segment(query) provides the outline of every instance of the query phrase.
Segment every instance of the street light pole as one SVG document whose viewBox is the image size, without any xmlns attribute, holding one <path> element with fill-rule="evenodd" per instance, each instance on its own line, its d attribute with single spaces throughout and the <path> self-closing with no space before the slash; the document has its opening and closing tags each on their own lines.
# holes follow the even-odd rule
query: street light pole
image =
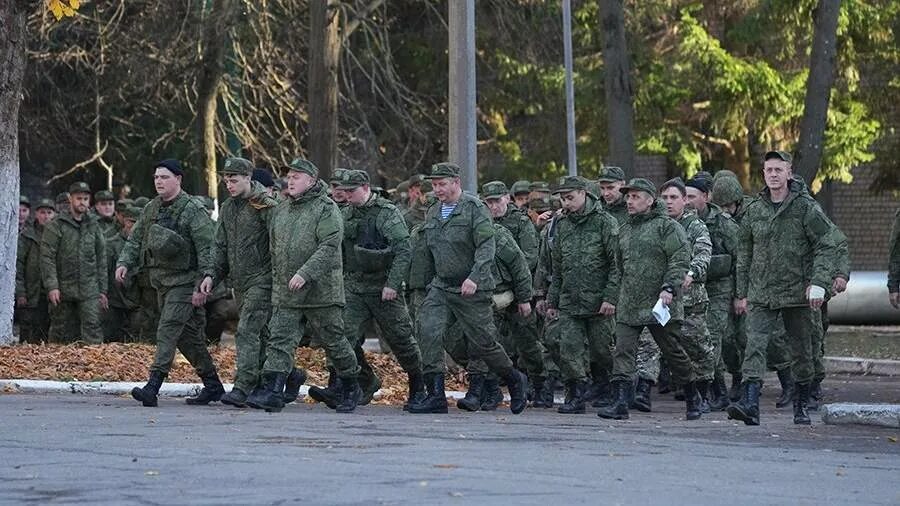
<svg viewBox="0 0 900 506">
<path fill-rule="evenodd" d="M 475 0 L 452 0 L 448 2 L 449 34 L 449 155 L 450 161 L 459 165 L 462 170 L 463 189 L 472 192 L 477 192 L 476 148 L 475 29 Z"/>
<path fill-rule="evenodd" d="M 571 11 L 571 0 L 562 0 L 565 78 L 566 112 L 567 145 L 568 159 L 568 174 L 573 176 L 578 174 L 576 152 L 575 112 L 574 103 L 573 60 L 572 32 Z"/>
</svg>

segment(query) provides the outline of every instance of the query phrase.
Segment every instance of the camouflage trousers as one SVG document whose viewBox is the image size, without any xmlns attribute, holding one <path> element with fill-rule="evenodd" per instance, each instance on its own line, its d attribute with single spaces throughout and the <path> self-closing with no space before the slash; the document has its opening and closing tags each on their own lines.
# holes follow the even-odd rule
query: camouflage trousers
<svg viewBox="0 0 900 506">
<path fill-rule="evenodd" d="M 706 321 L 710 336 L 710 340 L 714 350 L 715 362 L 714 374 L 716 378 L 723 378 L 727 362 L 729 367 L 728 372 L 739 371 L 740 366 L 737 358 L 742 351 L 738 352 L 734 342 L 734 325 L 732 315 L 732 300 L 729 293 L 722 296 L 710 296 L 709 304 L 706 317 Z"/>
<path fill-rule="evenodd" d="M 613 357 L 615 326 L 615 318 L 600 315 L 584 316 L 574 316 L 560 312 L 557 324 L 558 337 L 551 346 L 551 353 L 560 370 L 560 377 L 564 382 L 585 380 L 590 376 L 595 376 L 599 374 L 608 375 L 613 371 Z"/>
<path fill-rule="evenodd" d="M 161 309 L 157 331 L 156 351 L 153 363 L 150 368 L 151 372 L 157 372 L 167 377 L 177 350 L 181 352 L 194 368 L 198 376 L 203 378 L 217 373 L 202 334 L 202 329 L 204 318 L 204 308 L 192 306 L 193 286 L 185 285 L 158 290 L 158 305 Z"/>
<path fill-rule="evenodd" d="M 792 363 L 792 357 L 786 331 L 784 326 L 779 320 L 772 329 L 770 335 L 770 339 L 766 349 L 766 365 L 769 370 L 774 371 L 779 371 L 790 368 Z"/>
<path fill-rule="evenodd" d="M 686 308 L 684 319 L 681 328 L 680 343 L 692 362 L 697 381 L 710 381 L 714 378 L 715 366 L 719 358 L 716 353 L 706 321 L 707 309 L 707 304 L 700 304 Z M 656 383 L 660 370 L 660 349 L 656 342 L 646 328 L 640 336 L 636 360 L 636 365 L 638 377 Z"/>
<path fill-rule="evenodd" d="M 636 374 L 636 359 L 640 334 L 646 327 L 658 346 L 671 371 L 673 379 L 677 384 L 683 384 L 697 380 L 694 368 L 694 364 L 683 347 L 682 321 L 670 320 L 665 327 L 655 324 L 634 326 L 621 323 L 616 324 L 616 340 L 613 357 L 613 381 L 633 381 Z"/>
<path fill-rule="evenodd" d="M 141 342 L 152 343 L 156 342 L 156 333 L 159 325 L 160 313 L 159 298 L 156 289 L 150 286 L 146 273 L 140 271 L 136 278 L 139 289 L 139 306 L 137 319 L 139 327 L 139 339 Z"/>
<path fill-rule="evenodd" d="M 747 345 L 742 370 L 745 381 L 761 381 L 766 371 L 767 352 L 771 339 L 784 336 L 785 348 L 789 350 L 792 361 L 791 369 L 796 383 L 809 383 L 814 377 L 813 354 L 813 343 L 817 341 L 817 334 L 821 332 L 820 320 L 816 318 L 817 311 L 807 307 L 795 307 L 772 309 L 751 305 L 747 319 Z"/>
<path fill-rule="evenodd" d="M 360 371 L 352 346 L 344 335 L 344 325 L 341 306 L 333 306 L 309 308 L 274 307 L 269 322 L 270 337 L 266 350 L 266 360 L 263 368 L 263 372 L 289 373 L 295 364 L 295 351 L 308 323 L 316 337 L 316 344 L 325 350 L 326 356 L 341 378 L 355 378 Z"/>
<path fill-rule="evenodd" d="M 50 323 L 48 340 L 55 343 L 70 343 L 80 340 L 89 344 L 101 344 L 103 340 L 103 334 L 100 324 L 100 306 L 97 298 L 77 301 L 64 300 L 55 306 L 50 303 L 49 310 Z"/>
<path fill-rule="evenodd" d="M 353 347 L 360 370 L 359 381 L 361 386 L 374 385 L 377 381 L 375 372 L 365 358 L 363 347 L 365 339 L 364 324 L 368 321 L 374 319 L 380 329 L 383 337 L 405 372 L 421 371 L 421 358 L 418 345 L 413 335 L 413 328 L 406 305 L 401 297 L 391 301 L 382 301 L 380 292 L 363 294 L 345 291 L 346 304 L 343 310 L 344 334 Z"/>
<path fill-rule="evenodd" d="M 817 331 L 813 336 L 813 363 L 814 375 L 813 379 L 816 381 L 822 381 L 826 375 L 824 365 L 824 355 L 825 349 L 824 337 L 828 327 L 827 303 L 819 310 L 814 310 L 814 318 L 817 324 L 816 327 Z"/>
<path fill-rule="evenodd" d="M 32 307 L 15 308 L 16 319 L 19 325 L 19 331 L 20 343 L 35 344 L 39 344 L 43 342 L 49 342 L 49 313 L 48 302 L 45 297 L 40 297 L 39 303 Z"/>
<path fill-rule="evenodd" d="M 444 348 L 444 335 L 458 321 L 466 341 L 468 360 L 482 359 L 490 371 L 500 377 L 505 377 L 511 372 L 513 365 L 509 357 L 497 340 L 497 332 L 493 316 L 491 292 L 477 292 L 469 297 L 435 288 L 430 288 L 421 307 L 419 343 L 425 374 L 441 374 L 445 373 Z"/>
<path fill-rule="evenodd" d="M 551 351 L 554 346 L 558 346 L 558 342 L 560 336 L 558 319 L 550 320 L 538 315 L 538 327 L 540 331 L 539 337 L 543 348 L 543 360 L 545 375 L 560 378 L 560 368 L 557 359 Z"/>
<path fill-rule="evenodd" d="M 272 311 L 270 286 L 252 286 L 241 292 L 235 292 L 235 302 L 238 308 L 239 318 L 235 335 L 236 357 L 236 367 L 234 387 L 248 394 L 256 387 L 260 380 L 261 371 L 266 359 L 265 351 L 267 346 L 269 336 L 268 323 L 271 317 Z"/>
<path fill-rule="evenodd" d="M 101 319 L 101 324 L 104 338 L 104 342 L 135 342 L 136 329 L 132 328 L 131 324 L 135 310 L 130 308 L 111 306 L 106 310 L 102 312 Z"/>
</svg>

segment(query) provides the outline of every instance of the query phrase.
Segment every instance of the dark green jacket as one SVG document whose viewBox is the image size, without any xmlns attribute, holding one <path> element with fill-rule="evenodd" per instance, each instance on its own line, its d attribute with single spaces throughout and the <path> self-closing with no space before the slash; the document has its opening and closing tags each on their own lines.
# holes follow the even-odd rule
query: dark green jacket
<svg viewBox="0 0 900 506">
<path fill-rule="evenodd" d="M 627 208 L 625 198 L 623 197 L 610 205 L 604 204 L 604 210 L 615 218 L 620 227 L 628 218 Z"/>
<path fill-rule="evenodd" d="M 810 283 L 829 290 L 833 279 L 833 268 L 832 263 L 837 256 L 834 235 L 830 234 L 833 225 L 824 214 L 816 201 L 795 182 L 791 182 L 791 190 L 787 198 L 777 206 L 772 203 L 768 189 L 760 193 L 760 197 L 747 206 L 741 219 L 736 279 L 736 298 L 748 298 L 752 304 L 773 309 L 808 305 L 806 290 Z"/>
<path fill-rule="evenodd" d="M 110 307 L 133 310 L 139 308 L 140 296 L 140 289 L 137 285 L 136 278 L 136 273 L 129 272 L 125 282 L 124 286 L 114 281 L 114 274 L 118 257 L 126 242 L 126 240 L 121 231 L 106 238 L 107 260 L 108 275 L 109 281 L 108 300 Z"/>
<path fill-rule="evenodd" d="M 538 259 L 539 239 L 537 230 L 527 213 L 519 209 L 514 205 L 510 203 L 504 216 L 494 219 L 495 223 L 498 223 L 511 232 L 518 246 L 525 255 L 529 268 L 532 272 L 536 268 Z"/>
<path fill-rule="evenodd" d="M 657 302 L 661 291 L 668 286 L 674 289 L 676 294 L 669 308 L 671 319 L 683 320 L 683 298 L 680 294 L 680 287 L 690 266 L 691 250 L 684 228 L 665 214 L 664 206 L 655 205 L 648 212 L 630 216 L 619 230 L 619 262 L 622 279 L 619 301 L 616 311 L 616 322 L 634 326 L 658 323 L 652 314 L 652 309 Z"/>
<path fill-rule="evenodd" d="M 441 203 L 437 203 L 429 208 L 423 228 L 428 250 L 428 263 L 434 267 L 435 276 L 431 286 L 450 292 L 459 293 L 462 284 L 467 278 L 477 284 L 478 291 L 492 291 L 496 285 L 492 275 L 492 266 L 495 254 L 495 233 L 490 215 L 485 206 L 479 199 L 466 193 L 462 193 L 456 207 L 446 220 L 441 219 Z"/>
<path fill-rule="evenodd" d="M 596 315 L 604 301 L 617 306 L 621 276 L 616 256 L 618 245 L 618 226 L 614 218 L 601 208 L 596 198 L 589 194 L 586 199 L 584 208 L 580 212 L 562 214 L 558 220 L 551 252 L 551 266 L 552 276 L 547 299 L 549 305 L 569 315 L 580 316 Z"/>
<path fill-rule="evenodd" d="M 900 210 L 898 210 L 895 215 L 894 223 L 892 229 L 889 247 L 888 284 L 888 288 L 890 293 L 900 292 Z"/>
<path fill-rule="evenodd" d="M 708 302 L 709 298 L 705 286 L 705 282 L 712 253 L 712 243 L 709 232 L 704 223 L 693 210 L 686 210 L 677 221 L 685 229 L 691 249 L 691 256 L 689 272 L 693 272 L 693 283 L 683 294 L 683 302 L 686 308 Z"/>
<path fill-rule="evenodd" d="M 424 223 L 426 214 L 428 209 L 428 205 L 423 203 L 418 202 L 413 206 L 404 208 L 401 212 L 410 232 L 413 228 Z"/>
<path fill-rule="evenodd" d="M 27 307 L 37 307 L 40 298 L 46 295 L 41 277 L 41 236 L 44 228 L 36 223 L 27 227 L 19 234 L 16 267 L 16 298 L 25 297 L 27 302 Z"/>
<path fill-rule="evenodd" d="M 269 225 L 269 240 L 273 273 L 272 304 L 277 307 L 300 308 L 324 307 L 345 304 L 342 272 L 341 243 L 343 235 L 342 217 L 337 205 L 327 196 L 325 184 L 320 181 L 299 197 L 284 199 L 273 209 Z M 295 292 L 289 290 L 289 281 L 295 274 L 299 274 L 306 282 L 303 288 Z"/>
<path fill-rule="evenodd" d="M 202 204 L 182 190 L 171 202 L 165 205 L 160 197 L 155 197 L 144 208 L 118 258 L 118 265 L 125 266 L 131 271 L 138 268 L 146 271 L 152 287 L 158 290 L 187 285 L 197 285 L 202 277 L 201 270 L 208 260 L 209 251 L 215 230 L 215 225 Z"/>
<path fill-rule="evenodd" d="M 732 299 L 734 294 L 734 276 L 736 264 L 737 246 L 739 227 L 736 221 L 714 204 L 709 203 L 705 214 L 702 218 L 708 229 L 712 243 L 712 254 L 706 280 L 706 287 L 709 297 L 723 296 Z"/>
<path fill-rule="evenodd" d="M 555 236 L 560 215 L 555 214 L 545 225 L 540 232 L 540 242 L 538 256 L 538 263 L 535 271 L 533 284 L 535 297 L 542 298 L 546 298 L 552 278 L 552 247 Z"/>
<path fill-rule="evenodd" d="M 87 212 L 79 223 L 69 213 L 60 213 L 57 217 L 46 225 L 41 237 L 41 272 L 44 289 L 48 292 L 55 289 L 60 290 L 62 301 L 83 301 L 97 298 L 101 293 L 107 294 L 108 279 L 105 243 L 103 233 L 94 217 Z"/>
<path fill-rule="evenodd" d="M 408 290 L 425 290 L 434 278 L 434 266 L 431 260 L 422 226 L 417 224 L 412 230 L 410 234 L 411 258 L 409 272 L 406 286 Z"/>
<path fill-rule="evenodd" d="M 272 267 L 269 243 L 269 225 L 270 215 L 278 202 L 267 194 L 266 190 L 260 183 L 253 181 L 251 187 L 251 195 L 247 198 L 229 198 L 221 206 L 214 239 L 210 249 L 209 262 L 204 271 L 204 275 L 212 277 L 215 284 L 220 284 L 227 278 L 232 286 L 239 294 L 251 287 L 272 287 Z"/>
<path fill-rule="evenodd" d="M 500 224 L 495 224 L 495 234 L 496 249 L 494 265 L 494 275 L 497 285 L 495 291 L 500 292 L 512 290 L 517 304 L 530 302 L 532 295 L 532 278 L 530 269 L 524 254 L 517 244 L 514 237 L 510 231 Z"/>
<path fill-rule="evenodd" d="M 105 217 L 95 214 L 96 218 L 105 238 L 110 238 L 114 236 L 119 233 L 119 226 L 115 216 L 111 217 Z"/>
<path fill-rule="evenodd" d="M 344 231 L 342 248 L 344 257 L 344 284 L 346 290 L 355 293 L 380 293 L 384 286 L 400 291 L 409 271 L 411 254 L 410 238 L 406 223 L 398 208 L 389 201 L 372 193 L 371 198 L 361 206 L 349 206 L 343 209 Z"/>
</svg>

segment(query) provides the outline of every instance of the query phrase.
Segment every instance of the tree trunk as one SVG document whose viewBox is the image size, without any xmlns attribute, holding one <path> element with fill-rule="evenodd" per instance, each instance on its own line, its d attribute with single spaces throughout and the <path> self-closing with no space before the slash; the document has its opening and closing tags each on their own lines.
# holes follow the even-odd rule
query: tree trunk
<svg viewBox="0 0 900 506">
<path fill-rule="evenodd" d="M 803 177 L 807 183 L 811 185 L 821 165 L 827 116 L 831 91 L 835 78 L 835 67 L 838 19 L 840 11 L 841 0 L 820 0 L 815 11 L 815 27 L 810 59 L 810 65 L 803 116 L 801 121 L 799 142 L 794 157 L 794 171 Z"/>
<path fill-rule="evenodd" d="M 633 175 L 635 154 L 634 147 L 633 118 L 633 92 L 630 73 L 630 62 L 625 33 L 623 0 L 600 0 L 600 18 L 603 41 L 603 51 L 605 78 L 605 91 L 608 119 L 607 125 L 609 144 L 608 164 L 621 167 L 629 177 Z"/>
<path fill-rule="evenodd" d="M 25 9 L 30 3 L 17 1 L 0 1 L 0 239 L 0 320 L 0 344 L 10 344 L 13 340 L 13 321 L 18 225 L 18 207 L 20 180 L 18 129 L 19 110 L 22 99 L 22 90 L 26 60 L 26 14 Z"/>
<path fill-rule="evenodd" d="M 335 166 L 337 159 L 337 144 L 338 122 L 337 112 L 338 96 L 338 80 L 337 75 L 341 45 L 339 33 L 339 11 L 336 0 L 310 0 L 310 43 L 308 96 L 309 112 L 309 158 L 319 169 L 321 178 L 328 178 Z"/>
</svg>

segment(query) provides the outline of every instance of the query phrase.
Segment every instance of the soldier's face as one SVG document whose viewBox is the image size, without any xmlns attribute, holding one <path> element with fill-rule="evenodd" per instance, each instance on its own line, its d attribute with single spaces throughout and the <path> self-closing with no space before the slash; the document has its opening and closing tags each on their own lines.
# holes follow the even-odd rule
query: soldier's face
<svg viewBox="0 0 900 506">
<path fill-rule="evenodd" d="M 668 215 L 673 218 L 678 218 L 683 214 L 686 203 L 686 198 L 677 187 L 668 187 L 661 193 L 660 197 L 666 206 Z"/>
<path fill-rule="evenodd" d="M 622 194 L 619 189 L 624 185 L 624 181 L 607 182 L 606 181 L 598 183 L 602 197 L 607 204 L 613 204 L 622 198 Z"/>
<path fill-rule="evenodd" d="M 135 220 L 128 218 L 123 220 L 123 230 L 125 234 L 125 237 L 130 237 L 132 232 L 132 230 L 136 222 Z"/>
<path fill-rule="evenodd" d="M 154 186 L 159 196 L 163 198 L 163 200 L 169 200 L 174 197 L 179 193 L 181 186 L 181 176 L 177 176 L 168 169 L 163 167 L 157 167 L 154 176 Z"/>
<path fill-rule="evenodd" d="M 251 177 L 246 175 L 229 174 L 224 176 L 224 182 L 227 190 L 231 197 L 237 197 L 249 194 L 251 186 Z"/>
<path fill-rule="evenodd" d="M 38 224 L 42 226 L 50 222 L 55 216 L 55 210 L 45 207 L 37 209 L 35 217 Z"/>
<path fill-rule="evenodd" d="M 287 192 L 289 196 L 294 197 L 300 196 L 315 184 L 316 178 L 304 172 L 292 170 L 288 172 L 286 179 L 287 181 Z"/>
<path fill-rule="evenodd" d="M 112 217 L 115 213 L 115 203 L 112 201 L 97 201 L 94 206 L 97 214 L 103 217 Z"/>
<path fill-rule="evenodd" d="M 347 192 L 344 190 L 338 188 L 336 183 L 331 185 L 332 193 L 332 200 L 338 203 L 343 203 L 347 202 Z"/>
<path fill-rule="evenodd" d="M 70 195 L 69 200 L 72 213 L 78 215 L 86 213 L 89 209 L 90 205 L 90 195 L 87 193 L 77 193 Z"/>
<path fill-rule="evenodd" d="M 27 222 L 31 212 L 30 207 L 26 205 L 20 204 L 19 209 L 18 222 L 20 226 Z"/>
<path fill-rule="evenodd" d="M 417 184 L 408 188 L 407 193 L 407 198 L 409 203 L 414 203 L 419 202 L 423 195 L 423 193 L 421 189 L 421 185 Z"/>
<path fill-rule="evenodd" d="M 572 213 L 580 211 L 584 206 L 586 198 L 586 192 L 583 190 L 574 190 L 560 194 L 560 201 L 563 210 L 568 213 Z"/>
<path fill-rule="evenodd" d="M 444 178 L 434 179 L 432 182 L 433 192 L 437 199 L 442 202 L 455 202 L 459 197 L 461 193 L 461 186 L 460 179 L 456 177 Z"/>
<path fill-rule="evenodd" d="M 485 202 L 490 211 L 492 217 L 497 218 L 504 216 L 506 213 L 510 199 L 508 195 L 505 195 L 500 197 L 492 197 L 485 200 Z"/>
<path fill-rule="evenodd" d="M 527 207 L 529 200 L 529 193 L 519 193 L 514 196 L 514 202 L 516 207 L 520 209 L 524 209 Z"/>
<path fill-rule="evenodd" d="M 647 212 L 653 204 L 654 200 L 653 196 L 641 190 L 632 190 L 625 196 L 627 213 L 631 215 L 641 214 Z"/>
<path fill-rule="evenodd" d="M 787 162 L 777 159 L 765 160 L 763 169 L 766 186 L 771 190 L 779 190 L 786 187 L 789 180 L 793 177 L 791 164 Z"/>
<path fill-rule="evenodd" d="M 347 202 L 354 206 L 360 206 L 366 203 L 371 195 L 370 186 L 368 185 L 364 185 L 351 190 L 341 190 L 346 196 Z"/>
<path fill-rule="evenodd" d="M 708 194 L 694 187 L 686 187 L 687 199 L 687 206 L 701 213 L 706 211 L 708 200 Z"/>
</svg>

